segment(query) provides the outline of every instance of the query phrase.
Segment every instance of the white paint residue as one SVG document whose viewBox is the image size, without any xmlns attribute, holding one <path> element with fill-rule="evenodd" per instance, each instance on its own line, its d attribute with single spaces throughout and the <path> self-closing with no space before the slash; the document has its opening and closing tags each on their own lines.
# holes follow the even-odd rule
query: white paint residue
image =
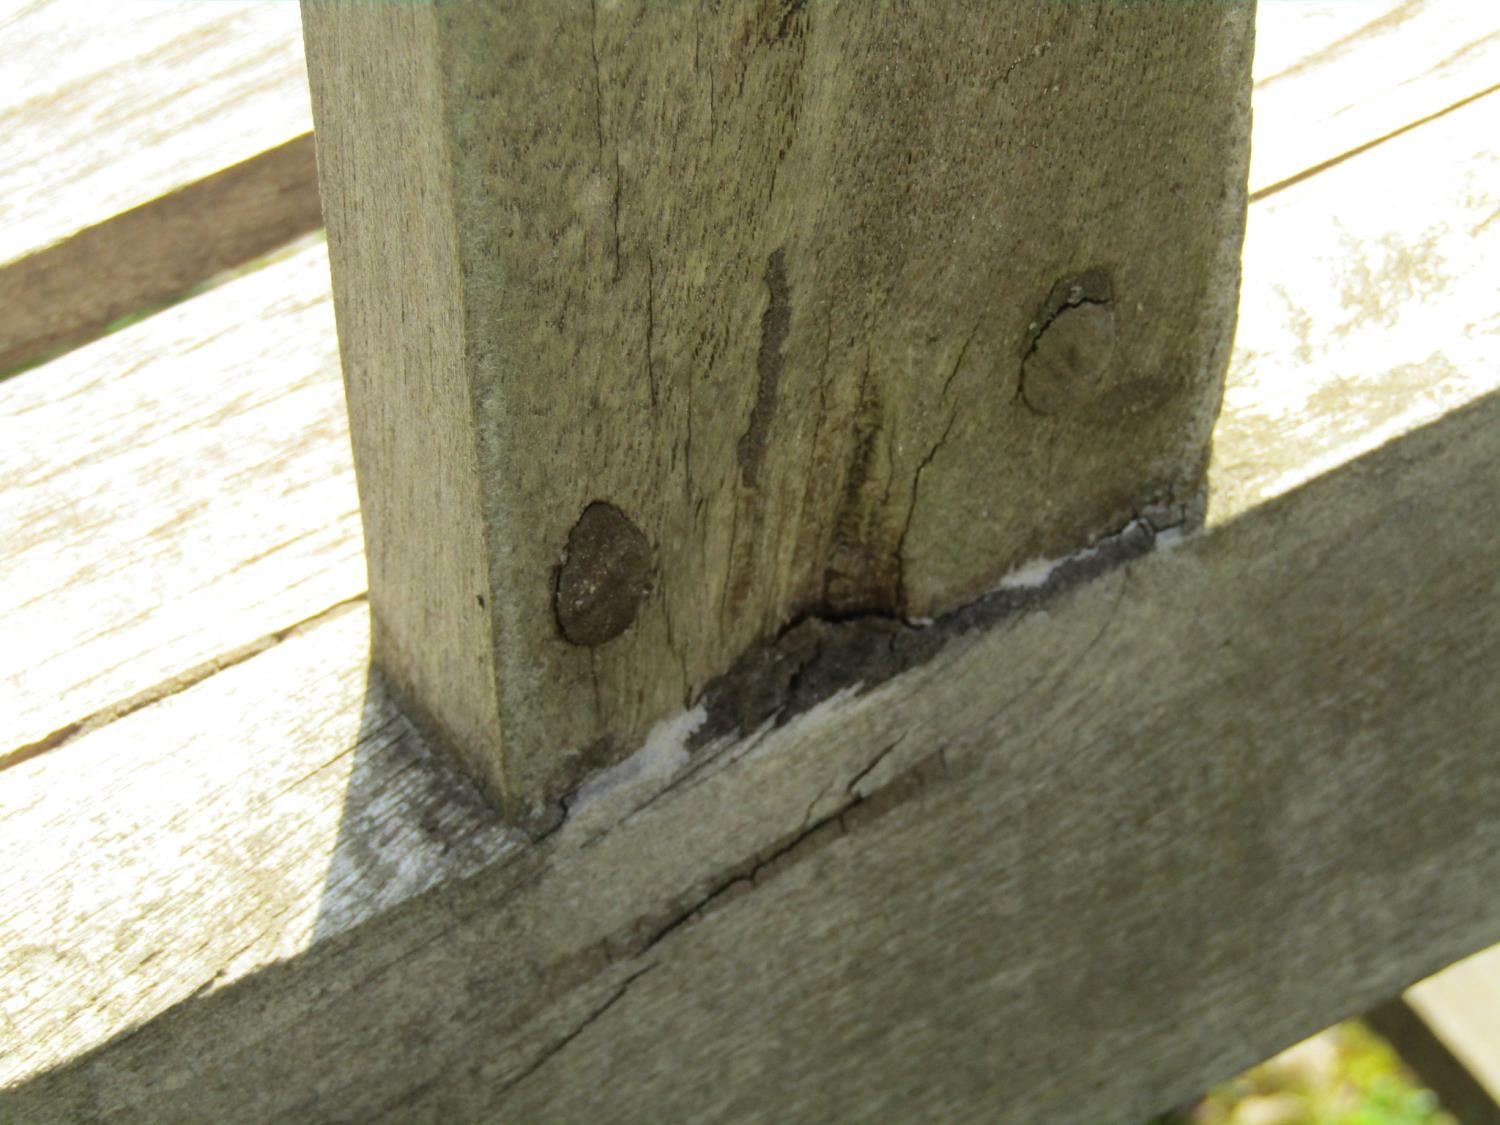
<svg viewBox="0 0 1500 1125">
<path fill-rule="evenodd" d="M 1035 589 L 1046 585 L 1061 566 L 1085 561 L 1098 554 L 1101 546 L 1118 540 L 1138 524 L 1148 522 L 1142 519 L 1133 520 L 1118 531 L 1103 536 L 1093 545 L 1059 558 L 1051 559 L 1036 559 L 1024 563 L 1004 576 L 991 592 L 1019 589 Z M 1180 524 L 1154 533 L 1154 551 L 1169 551 L 1179 546 L 1189 538 Z"/>
<path fill-rule="evenodd" d="M 1172 551 L 1186 542 L 1190 537 L 1181 526 L 1169 528 L 1156 534 L 1155 539 L 1155 551 L 1164 553 Z"/>
<path fill-rule="evenodd" d="M 1030 560 L 1005 575 L 992 592 L 1001 590 L 1038 588 L 1050 581 L 1056 571 L 1063 565 L 1086 560 L 1098 553 L 1098 545 L 1093 545 L 1059 558 Z M 1103 537 L 1102 543 L 1116 538 L 1133 526 L 1133 522 L 1120 531 Z"/>
<path fill-rule="evenodd" d="M 1033 588 L 1045 585 L 1055 571 L 1067 559 L 1036 559 L 1023 564 L 1005 575 L 996 586 L 994 590 L 1002 590 L 1022 588 Z"/>
<path fill-rule="evenodd" d="M 707 719 L 706 707 L 701 702 L 697 707 L 659 723 L 652 729 L 641 748 L 621 762 L 588 780 L 580 788 L 571 813 L 580 812 L 600 799 L 645 780 L 669 777 L 685 766 L 689 759 L 687 743 Z"/>
</svg>

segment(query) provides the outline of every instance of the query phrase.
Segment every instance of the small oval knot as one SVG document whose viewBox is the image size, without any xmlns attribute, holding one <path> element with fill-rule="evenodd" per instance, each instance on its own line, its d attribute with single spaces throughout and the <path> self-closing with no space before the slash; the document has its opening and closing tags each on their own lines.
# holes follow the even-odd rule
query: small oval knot
<svg viewBox="0 0 1500 1125">
<path fill-rule="evenodd" d="M 583 646 L 598 646 L 621 635 L 632 625 L 652 587 L 652 551 L 645 534 L 616 507 L 602 500 L 589 503 L 571 530 L 557 573 L 554 609 L 562 636 L 571 643 Z"/>
</svg>

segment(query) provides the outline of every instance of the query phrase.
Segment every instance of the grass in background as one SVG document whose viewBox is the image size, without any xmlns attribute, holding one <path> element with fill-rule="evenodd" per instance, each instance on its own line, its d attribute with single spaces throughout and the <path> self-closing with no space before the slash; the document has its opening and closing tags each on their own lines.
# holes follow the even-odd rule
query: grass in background
<svg viewBox="0 0 1500 1125">
<path fill-rule="evenodd" d="M 1152 1125 L 1459 1125 L 1441 1109 L 1434 1093 L 1423 1088 L 1387 1043 L 1357 1021 L 1347 1021 L 1309 1039 L 1211 1091 L 1195 1105 L 1156 1120 Z"/>
</svg>

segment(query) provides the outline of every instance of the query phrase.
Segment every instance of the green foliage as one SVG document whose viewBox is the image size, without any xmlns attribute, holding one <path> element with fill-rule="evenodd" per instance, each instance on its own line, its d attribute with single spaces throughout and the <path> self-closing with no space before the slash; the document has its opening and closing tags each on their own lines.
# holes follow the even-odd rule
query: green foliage
<svg viewBox="0 0 1500 1125">
<path fill-rule="evenodd" d="M 1327 1030 L 1211 1091 L 1193 1107 L 1156 1119 L 1148 1125 L 1456 1125 L 1452 1117 L 1442 1111 L 1434 1095 L 1420 1086 L 1389 1045 L 1353 1020 Z"/>
</svg>

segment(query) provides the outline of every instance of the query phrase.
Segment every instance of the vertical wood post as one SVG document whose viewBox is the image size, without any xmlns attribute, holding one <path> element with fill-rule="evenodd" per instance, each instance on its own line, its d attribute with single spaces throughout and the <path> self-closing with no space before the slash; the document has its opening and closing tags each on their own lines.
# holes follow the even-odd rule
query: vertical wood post
<svg viewBox="0 0 1500 1125">
<path fill-rule="evenodd" d="M 747 647 L 807 615 L 932 617 L 979 597 L 1018 564 L 1078 548 L 1148 509 L 1184 513 L 1197 502 L 1232 333 L 1245 202 L 1252 3 L 1035 3 L 1030 0 L 723 0 L 717 3 L 558 0 L 388 5 L 304 1 L 306 35 L 338 317 L 369 553 L 376 659 L 396 691 L 514 816 L 534 814 L 700 695 Z"/>
</svg>

